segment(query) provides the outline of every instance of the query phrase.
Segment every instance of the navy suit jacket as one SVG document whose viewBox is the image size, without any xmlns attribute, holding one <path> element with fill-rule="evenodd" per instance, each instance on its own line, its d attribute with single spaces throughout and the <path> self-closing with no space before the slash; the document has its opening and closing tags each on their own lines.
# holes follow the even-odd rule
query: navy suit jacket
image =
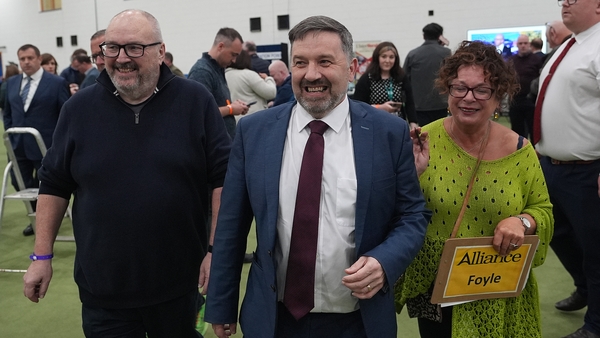
<svg viewBox="0 0 600 338">
<path fill-rule="evenodd" d="M 70 96 L 67 82 L 62 78 L 44 71 L 37 89 L 32 99 L 27 112 L 24 111 L 24 106 L 20 96 L 22 76 L 16 76 L 9 78 L 7 86 L 7 100 L 4 112 L 4 126 L 6 130 L 12 127 L 33 127 L 39 131 L 47 148 L 51 147 L 53 134 L 62 106 Z M 33 136 L 22 134 L 15 134 L 11 136 L 11 142 L 15 150 L 19 149 L 19 153 L 24 154 L 27 159 L 34 161 L 42 160 L 42 156 L 38 146 Z"/>
<path fill-rule="evenodd" d="M 215 236 L 205 318 L 207 322 L 219 324 L 237 323 L 239 287 L 247 237 L 253 218 L 256 219 L 257 246 L 250 271 L 240 318 L 241 328 L 245 337 L 275 337 L 277 302 L 276 263 L 275 255 L 279 198 L 279 181 L 285 140 L 293 103 L 288 103 L 241 119 L 238 124 L 223 190 L 217 228 Z M 405 121 L 359 102 L 350 101 L 351 122 L 357 181 L 357 192 L 355 230 L 356 259 L 361 256 L 370 256 L 378 260 L 386 274 L 386 286 L 371 299 L 358 301 L 368 337 L 395 337 L 397 333 L 393 286 L 421 248 L 426 228 L 431 214 L 426 208 L 417 177 L 408 127 Z"/>
<path fill-rule="evenodd" d="M 92 67 L 90 71 L 85 77 L 80 86 L 80 89 L 82 89 L 92 85 L 96 83 L 96 78 L 100 75 L 100 71 L 96 68 Z"/>
</svg>

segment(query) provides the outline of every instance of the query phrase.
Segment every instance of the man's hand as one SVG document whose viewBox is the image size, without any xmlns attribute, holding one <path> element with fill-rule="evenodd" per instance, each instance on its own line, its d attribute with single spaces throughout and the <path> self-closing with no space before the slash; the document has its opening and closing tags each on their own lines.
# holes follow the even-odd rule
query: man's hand
<svg viewBox="0 0 600 338">
<path fill-rule="evenodd" d="M 352 266 L 344 270 L 348 275 L 342 278 L 342 283 L 352 291 L 352 295 L 360 299 L 370 299 L 384 286 L 385 280 L 385 274 L 381 265 L 375 258 L 371 257 L 361 256 Z"/>
<path fill-rule="evenodd" d="M 207 293 L 210 274 L 210 270 L 212 257 L 212 253 L 208 252 L 210 253 L 207 253 L 201 264 L 200 271 L 198 286 L 198 287 L 202 289 L 201 292 L 202 295 L 206 295 Z"/>
<path fill-rule="evenodd" d="M 240 100 L 237 100 L 232 103 L 231 104 L 232 109 L 233 111 L 233 115 L 244 115 L 248 112 L 249 108 L 246 104 L 246 103 Z"/>
<path fill-rule="evenodd" d="M 29 268 L 23 277 L 24 283 L 24 295 L 33 302 L 38 303 L 40 299 L 44 298 L 48 288 L 53 273 L 51 260 L 38 260 L 31 263 Z"/>
<path fill-rule="evenodd" d="M 221 338 L 225 338 L 230 336 L 234 334 L 236 334 L 236 323 L 232 323 L 230 324 L 212 324 L 212 327 L 214 332 L 217 337 Z"/>
</svg>

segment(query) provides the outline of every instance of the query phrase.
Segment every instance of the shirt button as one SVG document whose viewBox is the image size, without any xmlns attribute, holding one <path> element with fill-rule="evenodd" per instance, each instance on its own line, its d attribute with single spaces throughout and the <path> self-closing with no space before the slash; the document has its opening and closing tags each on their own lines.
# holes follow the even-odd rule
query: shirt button
<svg viewBox="0 0 600 338">
<path fill-rule="evenodd" d="M 276 289 L 274 285 L 271 285 L 271 289 L 274 291 L 272 292 L 276 292 Z"/>
</svg>

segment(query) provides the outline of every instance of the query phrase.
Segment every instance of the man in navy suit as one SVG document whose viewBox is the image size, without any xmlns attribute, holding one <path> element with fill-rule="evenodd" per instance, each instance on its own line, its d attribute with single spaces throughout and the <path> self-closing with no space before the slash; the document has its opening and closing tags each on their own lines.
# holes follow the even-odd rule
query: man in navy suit
<svg viewBox="0 0 600 338">
<path fill-rule="evenodd" d="M 343 337 L 396 337 L 397 328 L 393 300 L 393 286 L 420 249 L 431 213 L 426 209 L 417 178 L 408 126 L 403 120 L 347 98 L 346 91 L 358 65 L 352 51 L 352 36 L 344 26 L 331 18 L 319 16 L 305 19 L 289 32 L 291 47 L 292 85 L 298 103 L 291 102 L 239 120 L 224 185 L 221 203 L 227 207 L 220 210 L 212 252 L 212 262 L 205 320 L 212 323 L 217 337 L 224 338 L 237 331 L 239 286 L 247 236 L 254 217 L 256 221 L 257 242 L 240 317 L 241 328 L 245 337 Z M 315 122 L 328 128 L 321 134 L 324 144 L 320 197 L 315 199 L 318 229 L 312 254 L 315 258 L 309 292 L 301 294 L 310 305 L 303 314 L 292 308 L 286 289 L 305 276 L 291 274 L 298 264 L 291 264 L 293 237 L 305 230 L 306 223 L 297 222 L 296 203 L 304 204 L 305 199 L 296 197 L 304 188 L 300 182 L 303 178 L 305 155 Z M 310 250 L 300 246 L 300 254 Z"/>
<path fill-rule="evenodd" d="M 47 148 L 52 145 L 52 137 L 62 105 L 70 97 L 67 82 L 62 78 L 44 71 L 41 67 L 41 58 L 39 49 L 33 45 L 27 44 L 18 49 L 18 59 L 23 72 L 23 76 L 15 76 L 8 80 L 7 89 L 7 102 L 4 112 L 4 126 L 6 130 L 12 127 L 32 127 L 39 131 Z M 27 188 L 39 187 L 39 182 L 37 176 L 37 171 L 41 165 L 42 155 L 33 136 L 25 134 L 15 134 L 10 137 L 20 170 Z M 33 235 L 33 228 L 29 225 L 22 231 L 25 236 Z M 13 186 L 18 190 L 16 181 L 13 175 Z M 35 203 L 32 204 L 35 210 Z"/>
</svg>

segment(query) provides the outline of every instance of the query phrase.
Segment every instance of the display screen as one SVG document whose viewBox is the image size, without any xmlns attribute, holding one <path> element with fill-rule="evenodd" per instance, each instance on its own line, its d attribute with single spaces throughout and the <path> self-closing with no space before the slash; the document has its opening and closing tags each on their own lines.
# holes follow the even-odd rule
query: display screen
<svg viewBox="0 0 600 338">
<path fill-rule="evenodd" d="M 517 53 L 518 49 L 516 41 L 521 34 L 529 35 L 530 41 L 535 38 L 540 38 L 543 42 L 542 52 L 546 53 L 548 50 L 548 46 L 546 36 L 546 25 L 541 26 L 534 26 L 512 27 L 505 28 L 479 29 L 468 30 L 467 35 L 467 39 L 470 41 L 483 41 L 495 45 L 499 52 L 506 58 Z"/>
</svg>

